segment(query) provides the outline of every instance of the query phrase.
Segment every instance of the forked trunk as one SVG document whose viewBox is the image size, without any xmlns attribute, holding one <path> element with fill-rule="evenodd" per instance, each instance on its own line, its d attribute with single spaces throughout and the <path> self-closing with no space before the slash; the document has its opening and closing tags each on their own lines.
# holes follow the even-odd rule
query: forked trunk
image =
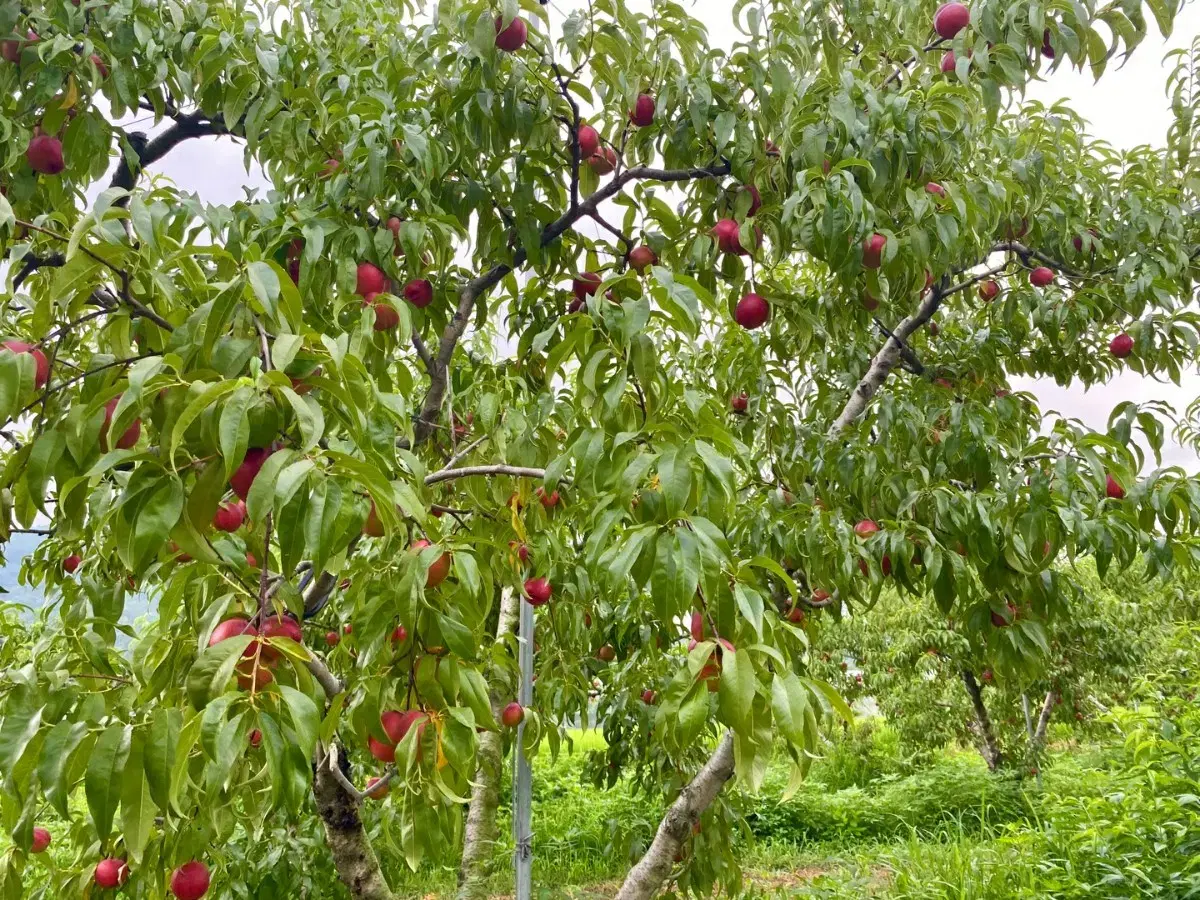
<svg viewBox="0 0 1200 900">
<path fill-rule="evenodd" d="M 733 732 L 726 732 L 710 759 L 669 808 L 648 851 L 630 872 L 617 896 L 617 900 L 648 900 L 660 890 L 669 873 L 676 854 L 686 838 L 686 832 L 705 810 L 734 773 L 735 760 Z M 874 358 L 847 401 L 839 416 L 829 428 L 828 437 L 833 439 L 859 418 L 906 351 L 905 341 L 937 312 L 942 298 L 942 286 L 935 284 L 912 315 L 900 322 Z"/>
<path fill-rule="evenodd" d="M 394 896 L 387 884 L 359 814 L 359 802 L 345 790 L 329 769 L 329 758 L 317 750 L 318 761 L 314 768 L 313 793 L 339 878 L 355 900 L 394 900 Z M 338 759 L 344 760 L 344 753 Z"/>
</svg>

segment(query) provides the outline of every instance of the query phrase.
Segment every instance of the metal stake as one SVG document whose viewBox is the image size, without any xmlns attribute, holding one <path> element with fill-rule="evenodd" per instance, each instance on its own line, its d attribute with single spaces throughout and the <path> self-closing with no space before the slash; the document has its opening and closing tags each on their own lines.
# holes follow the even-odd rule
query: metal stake
<svg viewBox="0 0 1200 900">
<path fill-rule="evenodd" d="M 532 889 L 532 774 L 530 764 L 523 751 L 524 722 L 518 726 L 514 762 L 514 817 L 513 822 L 515 847 L 514 862 L 516 877 L 516 900 L 530 900 Z M 524 707 L 532 705 L 533 677 L 534 609 L 522 599 L 520 603 L 519 630 L 519 650 L 520 682 L 517 701 Z"/>
</svg>

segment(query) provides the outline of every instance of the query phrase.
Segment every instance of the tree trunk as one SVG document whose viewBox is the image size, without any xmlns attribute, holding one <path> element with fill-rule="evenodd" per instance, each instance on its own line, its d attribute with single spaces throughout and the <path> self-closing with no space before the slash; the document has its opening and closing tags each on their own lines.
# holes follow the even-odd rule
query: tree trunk
<svg viewBox="0 0 1200 900">
<path fill-rule="evenodd" d="M 728 730 L 707 763 L 673 803 L 661 822 L 654 841 L 645 855 L 630 872 L 617 896 L 617 900 L 640 900 L 653 897 L 669 874 L 671 866 L 691 824 L 697 820 L 734 773 L 734 736 Z M 943 284 L 935 284 L 925 296 L 914 313 L 898 323 L 856 386 L 838 417 L 830 426 L 827 436 L 831 440 L 862 415 L 871 399 L 884 383 L 907 349 L 905 342 L 919 328 L 929 321 L 939 307 L 943 296 Z"/>
<path fill-rule="evenodd" d="M 394 896 L 387 884 L 360 817 L 357 800 L 348 793 L 329 770 L 329 759 L 318 747 L 317 762 L 314 767 L 313 793 L 339 878 L 355 900 L 394 900 Z M 339 755 L 339 760 L 344 767 L 344 755 Z M 343 774 L 349 774 L 343 767 Z"/>
<path fill-rule="evenodd" d="M 1044 744 L 1051 714 L 1057 698 L 1055 692 L 1052 690 L 1047 693 L 1032 739 L 1033 748 L 1035 753 L 1040 752 Z"/>
<path fill-rule="evenodd" d="M 482 896 L 497 835 L 496 821 L 503 762 L 503 739 L 500 733 L 491 731 L 480 734 L 476 769 L 465 828 L 463 850 L 458 877 L 459 886 L 457 896 L 461 900 Z M 502 594 L 495 641 L 499 644 L 516 629 L 519 616 L 520 595 L 515 591 L 506 589 Z M 493 688 L 489 697 L 493 715 L 498 719 L 505 701 Z"/>
<path fill-rule="evenodd" d="M 975 676 L 970 670 L 963 669 L 962 678 L 974 709 L 976 729 L 980 739 L 980 751 L 990 771 L 995 771 L 1001 763 L 1002 755 Z"/>
<path fill-rule="evenodd" d="M 665 814 L 649 849 L 628 875 L 615 900 L 648 900 L 657 893 L 668 876 L 677 856 L 693 826 L 733 774 L 735 765 L 734 736 L 732 731 L 726 731 L 710 759 L 690 783 L 685 786 Z"/>
</svg>

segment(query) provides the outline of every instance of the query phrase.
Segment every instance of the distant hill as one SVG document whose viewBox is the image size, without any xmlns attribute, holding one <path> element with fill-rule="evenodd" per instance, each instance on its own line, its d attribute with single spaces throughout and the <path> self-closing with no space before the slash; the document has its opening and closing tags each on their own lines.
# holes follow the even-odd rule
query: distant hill
<svg viewBox="0 0 1200 900">
<path fill-rule="evenodd" d="M 18 579 L 22 561 L 33 552 L 44 538 L 39 535 L 15 534 L 3 548 L 4 559 L 0 569 L 0 587 L 2 602 L 17 603 L 28 607 L 34 611 L 39 610 L 47 601 L 42 589 L 20 584 Z M 138 618 L 149 613 L 149 601 L 146 595 L 138 593 L 127 597 L 124 612 L 121 618 L 122 623 L 131 624 Z"/>
<path fill-rule="evenodd" d="M 0 570 L 0 588 L 4 593 L 3 600 L 25 605 L 35 610 L 41 608 L 45 601 L 45 596 L 40 589 L 18 584 L 18 576 L 23 559 L 32 553 L 44 538 L 38 535 L 24 534 L 15 534 L 3 549 L 4 553 L 4 560 Z"/>
</svg>

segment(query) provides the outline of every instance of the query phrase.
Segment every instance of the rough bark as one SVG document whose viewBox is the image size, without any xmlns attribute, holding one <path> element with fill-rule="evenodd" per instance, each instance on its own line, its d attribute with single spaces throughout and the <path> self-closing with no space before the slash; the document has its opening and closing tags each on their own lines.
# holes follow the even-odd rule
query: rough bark
<svg viewBox="0 0 1200 900">
<path fill-rule="evenodd" d="M 348 793 L 329 768 L 329 758 L 318 749 L 314 768 L 313 793 L 339 878 L 354 900 L 394 900 L 394 896 L 387 884 L 360 817 L 358 800 Z"/>
<path fill-rule="evenodd" d="M 464 832 L 464 842 L 458 877 L 459 885 L 457 896 L 461 900 L 482 896 L 486 879 L 489 873 L 488 867 L 498 836 L 496 820 L 503 763 L 503 740 L 499 732 L 488 732 L 480 734 L 476 769 Z M 501 643 L 516 630 L 519 617 L 520 596 L 515 590 L 503 591 L 496 633 L 496 643 Z M 505 699 L 493 690 L 489 695 L 493 716 L 499 718 Z M 489 684 L 494 683 L 494 679 L 489 678 Z"/>
<path fill-rule="evenodd" d="M 713 755 L 664 816 L 650 849 L 630 872 L 617 896 L 617 900 L 636 900 L 653 897 L 668 876 L 675 857 L 690 827 L 713 800 L 734 772 L 733 734 L 727 731 Z M 841 413 L 828 429 L 827 437 L 835 437 L 862 415 L 870 401 L 902 358 L 907 339 L 934 315 L 945 295 L 964 289 L 962 284 L 947 289 L 935 284 L 922 300 L 916 311 L 896 326 L 847 401 Z"/>
<path fill-rule="evenodd" d="M 980 751 L 990 771 L 995 771 L 1003 759 L 988 712 L 984 703 L 979 685 L 971 670 L 963 669 L 961 676 L 971 701 L 975 716 L 975 727 L 980 740 Z"/>
<path fill-rule="evenodd" d="M 616 900 L 647 900 L 655 896 L 668 876 L 676 858 L 693 826 L 733 774 L 735 765 L 734 734 L 728 730 L 719 743 L 714 753 L 693 780 L 683 789 L 667 811 L 647 852 L 630 872 L 616 897 Z"/>
</svg>

